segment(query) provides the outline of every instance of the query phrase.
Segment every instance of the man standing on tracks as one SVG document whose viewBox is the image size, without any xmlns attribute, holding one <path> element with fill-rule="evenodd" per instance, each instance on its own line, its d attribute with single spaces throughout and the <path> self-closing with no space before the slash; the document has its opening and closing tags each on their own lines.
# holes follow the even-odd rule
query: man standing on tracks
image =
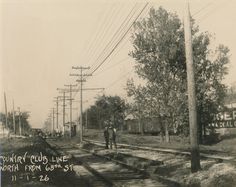
<svg viewBox="0 0 236 187">
<path fill-rule="evenodd" d="M 116 129 L 117 128 L 113 127 L 113 142 L 116 149 L 117 149 L 116 138 Z"/>
<path fill-rule="evenodd" d="M 109 137 L 110 149 L 112 149 L 112 144 L 114 143 L 115 148 L 117 149 L 116 140 L 116 130 L 110 122 L 110 124 L 108 130 Z"/>
<path fill-rule="evenodd" d="M 109 147 L 108 148 L 109 144 L 109 139 L 108 126 L 109 125 L 105 124 L 104 135 L 106 146 L 105 148 L 108 149 Z"/>
</svg>

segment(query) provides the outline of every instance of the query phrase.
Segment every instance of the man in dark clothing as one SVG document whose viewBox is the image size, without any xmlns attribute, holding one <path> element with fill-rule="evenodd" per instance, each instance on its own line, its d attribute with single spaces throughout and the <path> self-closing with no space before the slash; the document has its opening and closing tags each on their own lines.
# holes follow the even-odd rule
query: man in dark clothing
<svg viewBox="0 0 236 187">
<path fill-rule="evenodd" d="M 106 147 L 104 148 L 108 149 L 109 147 L 108 148 L 109 142 L 109 138 L 108 127 L 106 126 L 104 130 L 104 136 L 106 144 Z"/>
<path fill-rule="evenodd" d="M 109 126 L 108 131 L 109 137 L 110 149 L 112 149 L 112 144 L 114 143 L 115 148 L 117 149 L 116 140 L 116 133 L 115 129 L 111 126 Z"/>
<path fill-rule="evenodd" d="M 116 130 L 117 129 L 113 128 L 113 142 L 116 149 L 117 149 L 116 138 Z"/>
</svg>

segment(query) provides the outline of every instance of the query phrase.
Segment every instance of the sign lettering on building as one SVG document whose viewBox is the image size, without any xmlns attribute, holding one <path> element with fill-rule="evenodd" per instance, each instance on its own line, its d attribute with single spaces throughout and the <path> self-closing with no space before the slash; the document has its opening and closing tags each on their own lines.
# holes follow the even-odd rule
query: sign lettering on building
<svg viewBox="0 0 236 187">
<path fill-rule="evenodd" d="M 214 119 L 212 123 L 208 124 L 208 127 L 219 128 L 236 128 L 236 109 L 235 109 L 231 111 L 228 111 L 222 112 L 214 116 Z"/>
</svg>

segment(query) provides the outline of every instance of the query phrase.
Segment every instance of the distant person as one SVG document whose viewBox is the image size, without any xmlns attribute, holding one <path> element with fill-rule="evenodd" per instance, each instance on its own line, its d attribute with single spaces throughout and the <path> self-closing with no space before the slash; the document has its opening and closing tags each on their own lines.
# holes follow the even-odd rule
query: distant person
<svg viewBox="0 0 236 187">
<path fill-rule="evenodd" d="M 115 147 L 117 150 L 116 139 L 116 130 L 111 124 L 108 129 L 109 138 L 110 148 L 111 150 L 112 148 L 112 147 L 113 142 Z"/>
<path fill-rule="evenodd" d="M 117 149 L 116 138 L 116 128 L 113 127 L 113 137 L 112 137 L 115 148 Z"/>
<path fill-rule="evenodd" d="M 109 144 L 109 139 L 108 126 L 105 126 L 104 133 L 104 135 L 106 146 L 105 148 L 108 149 L 109 147 L 108 148 Z"/>
</svg>

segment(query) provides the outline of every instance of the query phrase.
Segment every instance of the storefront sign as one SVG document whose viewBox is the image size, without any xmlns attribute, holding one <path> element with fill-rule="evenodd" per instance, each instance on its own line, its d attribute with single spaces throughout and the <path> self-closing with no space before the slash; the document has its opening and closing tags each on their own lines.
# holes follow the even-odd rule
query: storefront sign
<svg viewBox="0 0 236 187">
<path fill-rule="evenodd" d="M 214 120 L 213 123 L 208 124 L 208 127 L 219 128 L 236 128 L 236 109 L 235 109 L 231 111 L 222 112 L 214 116 Z"/>
</svg>

